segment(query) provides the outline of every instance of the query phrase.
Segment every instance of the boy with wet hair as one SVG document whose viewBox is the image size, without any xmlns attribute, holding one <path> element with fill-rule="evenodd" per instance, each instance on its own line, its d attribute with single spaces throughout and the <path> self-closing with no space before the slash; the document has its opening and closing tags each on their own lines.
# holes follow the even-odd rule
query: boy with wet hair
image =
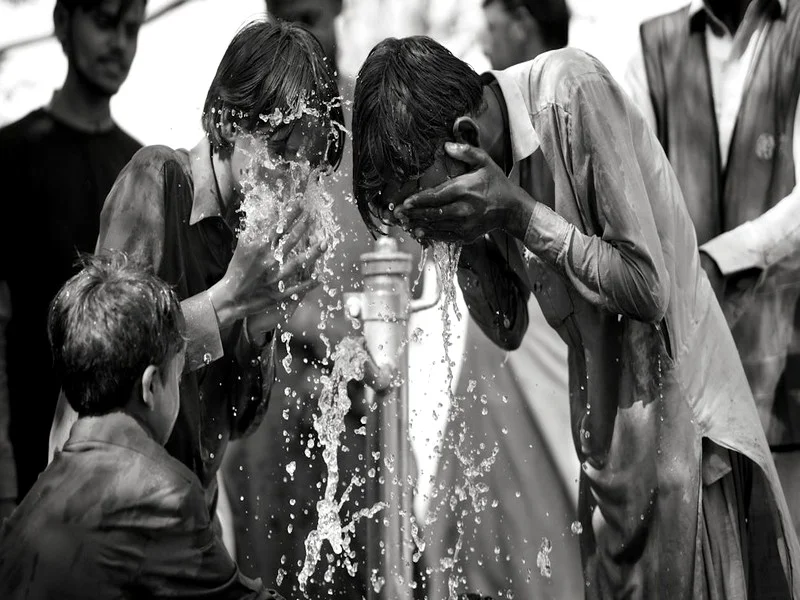
<svg viewBox="0 0 800 600">
<path fill-rule="evenodd" d="M 49 309 L 48 328 L 54 364 L 66 397 L 79 416 L 66 443 L 0 531 L 0 595 L 7 600 L 27 598 L 64 598 L 179 597 L 233 599 L 278 598 L 256 582 L 244 579 L 213 529 L 199 479 L 162 447 L 172 432 L 179 410 L 179 383 L 184 366 L 186 325 L 178 297 L 168 284 L 121 253 L 105 253 L 84 258 L 83 268 L 58 291 Z"/>
<path fill-rule="evenodd" d="M 723 314 L 699 262 L 695 231 L 674 172 L 650 126 L 600 62 L 578 49 L 558 49 L 505 70 L 478 75 L 431 38 L 386 39 L 374 48 L 360 70 L 355 93 L 353 134 L 355 195 L 365 222 L 377 232 L 381 220 L 399 223 L 420 240 L 462 244 L 458 281 L 472 316 L 496 344 L 511 351 L 518 346 L 527 326 L 526 298 L 533 292 L 547 320 L 569 347 L 570 410 L 573 442 L 581 464 L 578 516 L 586 598 L 744 598 L 778 582 L 787 596 L 800 596 L 800 548 L 747 380 Z M 756 532 L 747 526 L 756 503 L 764 503 L 771 517 Z M 759 572 L 748 573 L 748 555 L 755 547 L 766 548 Z"/>
<path fill-rule="evenodd" d="M 342 120 L 335 77 L 326 65 L 323 50 L 311 34 L 297 26 L 258 19 L 244 26 L 229 44 L 207 94 L 202 123 L 207 136 L 189 151 L 161 146 L 145 146 L 122 171 L 104 205 L 97 249 L 122 249 L 151 267 L 176 289 L 187 321 L 187 358 L 181 385 L 181 410 L 166 449 L 192 470 L 206 490 L 209 510 L 214 513 L 217 490 L 216 476 L 229 440 L 249 435 L 260 423 L 267 407 L 275 375 L 275 328 L 287 320 L 308 291 L 319 284 L 313 267 L 326 248 L 325 242 L 305 245 L 310 220 L 294 201 L 283 228 L 274 222 L 261 241 L 245 243 L 238 236 L 245 187 L 254 181 L 279 191 L 286 162 L 304 160 L 315 166 L 335 168 L 341 160 L 342 138 L 330 134 Z M 74 416 L 62 400 L 51 440 L 51 450 L 59 446 Z M 251 158 L 268 156 L 278 164 L 275 168 L 255 168 Z M 271 119 L 278 114 L 297 116 L 292 119 Z M 279 246 L 285 260 L 276 255 Z"/>
</svg>

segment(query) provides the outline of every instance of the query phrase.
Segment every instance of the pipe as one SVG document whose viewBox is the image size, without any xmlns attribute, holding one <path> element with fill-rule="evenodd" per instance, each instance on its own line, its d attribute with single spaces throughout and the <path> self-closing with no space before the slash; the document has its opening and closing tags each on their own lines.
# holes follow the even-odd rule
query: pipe
<svg viewBox="0 0 800 600">
<path fill-rule="evenodd" d="M 385 236 L 376 240 L 374 250 L 361 256 L 363 292 L 345 294 L 345 308 L 350 319 L 360 319 L 367 348 L 371 356 L 366 366 L 367 400 L 369 410 L 367 422 L 367 506 L 383 501 L 387 507 L 367 523 L 367 571 L 369 579 L 367 583 L 368 600 L 412 600 L 414 596 L 413 540 L 411 532 L 411 521 L 413 514 L 413 480 L 416 475 L 409 436 L 408 367 L 408 322 L 411 313 L 435 306 L 442 291 L 437 284 L 432 294 L 427 288 L 423 298 L 412 300 L 410 287 L 411 255 L 398 250 L 396 238 Z"/>
<path fill-rule="evenodd" d="M 363 283 L 359 313 L 368 350 L 380 372 L 393 374 L 389 387 L 378 386 L 367 394 L 369 413 L 367 424 L 367 441 L 368 473 L 374 474 L 367 482 L 367 506 L 383 501 L 388 506 L 367 523 L 367 577 L 368 600 L 413 600 L 413 541 L 410 534 L 413 505 L 411 480 L 412 468 L 408 430 L 409 419 L 407 378 L 408 374 L 407 341 L 411 297 L 410 290 L 411 255 L 399 251 L 395 238 L 387 236 L 376 240 L 374 251 L 361 256 Z"/>
</svg>

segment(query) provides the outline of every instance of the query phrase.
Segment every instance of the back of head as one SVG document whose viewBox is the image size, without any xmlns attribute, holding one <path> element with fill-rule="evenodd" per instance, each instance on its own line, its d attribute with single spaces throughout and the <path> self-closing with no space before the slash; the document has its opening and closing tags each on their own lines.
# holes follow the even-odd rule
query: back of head
<svg viewBox="0 0 800 600">
<path fill-rule="evenodd" d="M 378 228 L 378 212 L 381 192 L 388 181 L 404 182 L 420 176 L 434 161 L 444 142 L 452 137 L 452 128 L 456 117 L 467 114 L 476 114 L 482 110 L 482 85 L 479 75 L 466 63 L 456 57 L 442 45 L 427 36 L 413 36 L 401 39 L 388 38 L 376 45 L 363 63 L 356 82 L 353 116 L 353 155 L 354 193 L 360 213 L 366 224 L 374 231 Z"/>
<path fill-rule="evenodd" d="M 266 128 L 274 116 L 296 114 L 300 112 L 318 112 L 320 120 L 327 121 L 331 132 L 343 130 L 344 120 L 338 87 L 333 69 L 326 58 L 324 50 L 314 35 L 295 23 L 257 19 L 244 26 L 232 39 L 218 67 L 209 89 L 204 106 L 202 121 L 203 127 L 215 151 L 224 154 L 230 150 L 230 142 L 225 140 L 220 131 L 223 117 L 230 119 L 236 127 L 248 133 L 253 133 Z M 327 164 L 338 167 L 344 147 L 340 138 L 339 143 L 331 143 Z"/>
<path fill-rule="evenodd" d="M 168 284 L 130 260 L 124 253 L 107 253 L 83 258 L 83 269 L 63 285 L 51 303 L 48 318 L 48 330 L 55 369 L 67 399 L 79 416 L 100 415 L 122 409 L 128 402 L 148 365 L 164 366 L 185 347 L 185 323 L 178 298 Z"/>
</svg>

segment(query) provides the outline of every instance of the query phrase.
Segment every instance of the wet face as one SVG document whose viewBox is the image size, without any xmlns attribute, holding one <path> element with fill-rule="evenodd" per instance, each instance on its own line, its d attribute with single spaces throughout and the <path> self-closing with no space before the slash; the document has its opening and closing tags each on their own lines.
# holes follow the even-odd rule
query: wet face
<svg viewBox="0 0 800 600">
<path fill-rule="evenodd" d="M 296 23 L 311 32 L 320 42 L 328 58 L 335 63 L 336 57 L 336 45 L 335 20 L 341 10 L 342 4 L 341 0 L 267 0 L 267 6 L 268 12 L 275 17 L 285 21 Z"/>
<path fill-rule="evenodd" d="M 127 77 L 136 52 L 139 31 L 145 15 L 145 0 L 104 0 L 92 8 L 75 8 L 72 13 L 56 19 L 57 34 L 63 45 L 70 63 L 70 67 L 84 83 L 92 87 L 100 94 L 111 96 L 115 94 Z"/>
<path fill-rule="evenodd" d="M 282 124 L 270 133 L 258 133 L 252 134 L 241 131 L 236 135 L 230 161 L 232 176 L 236 190 L 241 194 L 249 182 L 257 181 L 262 183 L 279 185 L 283 189 L 302 193 L 312 172 L 326 169 L 325 157 L 328 146 L 328 129 L 310 114 L 304 116 L 288 124 Z M 286 176 L 302 179 L 294 182 L 292 186 L 286 185 Z"/>
<path fill-rule="evenodd" d="M 468 172 L 466 165 L 449 157 L 442 149 L 436 155 L 434 163 L 417 178 L 405 182 L 389 181 L 383 191 L 378 202 L 379 213 L 384 220 L 393 225 L 398 225 L 391 213 L 393 209 L 403 203 L 410 196 L 420 191 L 437 187 L 448 180 Z"/>
</svg>

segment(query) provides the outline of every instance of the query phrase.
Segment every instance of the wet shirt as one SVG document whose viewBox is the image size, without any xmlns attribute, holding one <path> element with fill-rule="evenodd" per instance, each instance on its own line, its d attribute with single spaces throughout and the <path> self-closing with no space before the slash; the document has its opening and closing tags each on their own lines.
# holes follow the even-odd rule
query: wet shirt
<svg viewBox="0 0 800 600">
<path fill-rule="evenodd" d="M 181 463 L 170 456 L 133 418 L 120 412 L 103 416 L 78 419 L 68 441 L 0 531 L 0 597 L 9 600 L 28 598 L 69 600 L 74 599 L 164 598 L 255 599 L 280 598 L 256 582 L 243 577 L 213 528 L 199 479 Z"/>
<path fill-rule="evenodd" d="M 3 181 L 2 214 L 0 221 L 0 280 L 8 283 L 13 311 L 6 330 L 7 342 L 6 353 L 10 410 L 10 433 L 19 484 L 19 498 L 24 495 L 47 464 L 47 438 L 58 395 L 59 385 L 51 366 L 52 362 L 47 334 L 47 312 L 49 303 L 62 284 L 79 269 L 74 266 L 79 252 L 92 252 L 96 241 L 103 202 L 119 172 L 142 145 L 116 125 L 107 131 L 96 133 L 80 131 L 58 120 L 47 109 L 38 109 L 0 130 L 0 173 Z M 13 464 L 0 453 L 0 496 L 14 498 Z M 31 240 L 25 259 L 20 256 L 19 237 Z M 37 403 L 29 402 L 32 382 L 40 395 Z"/>
<path fill-rule="evenodd" d="M 523 244 L 493 234 L 492 242 L 520 281 L 521 297 L 533 291 L 546 318 L 569 346 L 570 402 L 572 436 L 582 466 L 579 511 L 587 597 L 689 598 L 704 575 L 697 551 L 702 480 L 722 476 L 727 468 L 703 463 L 702 438 L 745 455 L 758 465 L 770 484 L 784 531 L 778 542 L 790 562 L 786 572 L 797 594 L 800 590 L 798 545 L 749 387 L 725 318 L 699 265 L 696 237 L 675 176 L 650 127 L 599 61 L 576 49 L 549 52 L 532 61 L 492 75 L 499 81 L 508 110 L 514 165 L 511 175 L 538 200 Z M 505 329 L 524 326 L 527 321 L 513 314 L 501 319 L 486 311 L 505 303 L 490 296 L 507 292 L 508 285 L 472 285 L 463 290 L 471 312 L 492 340 L 514 338 Z M 554 183 L 549 194 L 539 194 L 547 181 Z"/>
<path fill-rule="evenodd" d="M 241 320 L 228 331 L 221 331 L 207 290 L 224 276 L 236 242 L 235 234 L 223 218 L 212 167 L 210 144 L 204 139 L 190 151 L 173 149 L 162 146 L 148 146 L 138 152 L 120 174 L 103 207 L 96 251 L 106 248 L 121 250 L 153 267 L 160 277 L 175 287 L 186 319 L 188 340 L 185 371 L 181 381 L 181 404 L 177 423 L 165 448 L 193 471 L 207 490 L 209 505 L 213 507 L 216 495 L 216 476 L 229 440 L 250 434 L 261 422 L 266 411 L 275 375 L 274 350 L 275 338 L 262 349 L 251 343 Z M 59 410 L 73 414 L 59 426 L 62 432 L 74 420 L 74 413 L 61 398 Z"/>
</svg>

